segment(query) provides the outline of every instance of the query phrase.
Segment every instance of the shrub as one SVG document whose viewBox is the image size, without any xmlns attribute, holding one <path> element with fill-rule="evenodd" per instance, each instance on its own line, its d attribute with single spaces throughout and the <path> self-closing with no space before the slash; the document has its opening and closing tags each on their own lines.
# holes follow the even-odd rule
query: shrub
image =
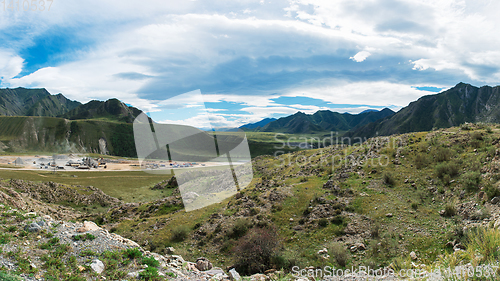
<svg viewBox="0 0 500 281">
<path fill-rule="evenodd" d="M 157 280 L 161 280 L 159 275 L 158 273 L 158 269 L 154 267 L 147 267 L 145 270 L 140 272 L 139 274 L 139 278 L 143 280 L 152 280 L 150 281 Z"/>
<path fill-rule="evenodd" d="M 443 216 L 446 217 L 451 217 L 455 215 L 456 213 L 456 209 L 454 205 L 450 203 L 449 203 L 445 205 L 444 213 Z"/>
<path fill-rule="evenodd" d="M 237 239 L 245 235 L 250 227 L 252 226 L 252 222 L 247 219 L 240 219 L 236 220 L 228 235 L 231 238 Z"/>
<path fill-rule="evenodd" d="M 336 215 L 336 216 L 332 218 L 331 223 L 336 225 L 340 225 L 344 224 L 345 221 L 344 217 L 340 215 Z"/>
<path fill-rule="evenodd" d="M 468 172 L 463 175 L 463 185 L 465 189 L 469 192 L 473 192 L 478 190 L 479 189 L 479 185 L 481 181 L 481 177 L 479 172 Z"/>
<path fill-rule="evenodd" d="M 255 273 L 263 272 L 273 267 L 273 258 L 280 255 L 280 245 L 277 232 L 274 228 L 253 228 L 243 237 L 239 240 L 234 252 L 237 258 L 236 265 L 236 270 L 245 275 L 251 275 Z"/>
<path fill-rule="evenodd" d="M 9 281 L 19 281 L 24 280 L 21 277 L 14 275 L 10 273 L 4 272 L 0 272 L 0 280 Z"/>
<path fill-rule="evenodd" d="M 437 147 L 434 152 L 434 154 L 436 162 L 444 162 L 449 160 L 452 158 L 453 154 L 451 150 L 447 148 L 441 147 Z"/>
<path fill-rule="evenodd" d="M 415 157 L 414 162 L 415 168 L 419 169 L 423 168 L 427 166 L 428 160 L 427 156 L 424 154 L 417 154 Z"/>
<path fill-rule="evenodd" d="M 141 262 L 144 265 L 148 265 L 150 267 L 157 267 L 161 264 L 153 257 L 144 257 Z"/>
<path fill-rule="evenodd" d="M 347 249 L 339 243 L 333 243 L 329 248 L 329 253 L 331 253 L 331 255 L 335 260 L 335 261 L 340 267 L 344 268 L 346 267 L 349 256 L 348 255 Z"/>
<path fill-rule="evenodd" d="M 485 191 L 489 199 L 491 199 L 495 197 L 500 196 L 500 189 L 496 186 L 489 184 L 485 187 Z"/>
<path fill-rule="evenodd" d="M 473 140 L 482 141 L 483 139 L 483 137 L 481 133 L 479 132 L 475 132 L 471 135 L 471 139 Z"/>
<path fill-rule="evenodd" d="M 457 175 L 459 170 L 456 164 L 454 163 L 440 163 L 442 164 L 438 164 L 435 169 L 436 172 L 436 176 L 441 179 L 444 179 L 446 174 L 447 175 L 450 177 L 453 177 Z"/>
<path fill-rule="evenodd" d="M 142 257 L 142 253 L 139 248 L 131 248 L 124 250 L 124 256 L 130 259 L 134 259 Z"/>
<path fill-rule="evenodd" d="M 0 244 L 5 244 L 9 243 L 11 236 L 9 234 L 5 233 L 0 233 Z"/>
<path fill-rule="evenodd" d="M 469 235 L 467 235 L 466 248 L 470 250 L 471 253 L 477 253 L 480 255 L 474 254 L 481 257 L 480 263 L 490 264 L 496 262 L 500 256 L 500 252 L 498 249 L 498 245 L 500 245 L 500 233 L 497 229 L 491 228 L 477 228 L 473 229 Z"/>
<path fill-rule="evenodd" d="M 414 202 L 411 204 L 411 208 L 415 210 L 419 209 L 418 208 L 418 204 Z"/>
<path fill-rule="evenodd" d="M 328 224 L 328 220 L 326 218 L 322 218 L 318 220 L 318 225 L 321 227 L 326 227 Z"/>
<path fill-rule="evenodd" d="M 371 225 L 370 233 L 372 238 L 377 238 L 379 237 L 380 229 L 380 224 L 376 223 L 375 223 Z"/>
<path fill-rule="evenodd" d="M 387 185 L 388 186 L 394 186 L 396 181 L 395 180 L 392 174 L 388 172 L 385 172 L 382 177 L 383 183 Z"/>
<path fill-rule="evenodd" d="M 172 233 L 171 240 L 175 242 L 180 242 L 184 241 L 187 237 L 189 233 L 190 229 L 186 226 L 185 225 L 181 225 L 176 227 L 172 230 Z"/>
</svg>

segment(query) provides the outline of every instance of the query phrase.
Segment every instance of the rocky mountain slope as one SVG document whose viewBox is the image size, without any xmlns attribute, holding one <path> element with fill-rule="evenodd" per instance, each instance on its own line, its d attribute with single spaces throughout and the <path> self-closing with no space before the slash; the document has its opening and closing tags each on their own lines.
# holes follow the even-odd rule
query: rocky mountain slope
<svg viewBox="0 0 500 281">
<path fill-rule="evenodd" d="M 61 94 L 55 95 L 51 95 L 46 89 L 35 89 L 17 88 L 15 89 L 0 89 L 0 115 L 9 116 L 40 116 L 55 117 L 66 113 L 81 105 L 79 102 L 69 100 Z"/>
<path fill-rule="evenodd" d="M 466 122 L 479 122 L 496 123 L 500 122 L 500 111 L 498 106 L 500 103 L 500 86 L 493 87 L 485 86 L 479 88 L 466 83 L 460 83 L 448 90 L 438 94 L 425 96 L 413 102 L 390 117 L 385 118 L 356 129 L 346 135 L 353 137 L 372 137 L 378 135 L 386 135 L 406 133 L 411 132 L 428 131 L 434 128 L 446 128 L 454 126 L 458 126 Z"/>
<path fill-rule="evenodd" d="M 98 119 L 102 119 L 121 122 L 128 123 L 133 123 L 134 120 L 142 111 L 134 107 L 128 106 L 122 102 L 117 99 L 110 99 L 104 102 L 100 101 L 94 100 L 87 103 L 79 106 L 68 112 L 60 116 L 71 120 Z"/>
<path fill-rule="evenodd" d="M 365 112 L 360 114 L 338 113 L 327 110 L 323 111 L 319 111 L 311 115 L 300 112 L 271 122 L 257 130 L 264 132 L 297 133 L 302 134 L 329 131 L 347 131 L 355 128 L 394 114 L 392 110 L 386 108 L 380 111 Z"/>
</svg>

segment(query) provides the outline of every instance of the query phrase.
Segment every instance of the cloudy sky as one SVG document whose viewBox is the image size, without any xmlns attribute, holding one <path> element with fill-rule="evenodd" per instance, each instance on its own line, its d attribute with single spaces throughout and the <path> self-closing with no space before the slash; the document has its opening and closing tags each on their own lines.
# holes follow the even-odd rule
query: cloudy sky
<svg viewBox="0 0 500 281">
<path fill-rule="evenodd" d="M 186 123 L 201 127 L 206 126 L 206 110 L 213 126 L 235 126 L 269 117 L 285 116 L 300 111 L 308 113 L 326 109 L 342 112 L 357 113 L 369 108 L 376 109 L 387 107 L 397 110 L 423 95 L 431 94 L 464 82 L 479 86 L 500 84 L 500 38 L 498 34 L 500 2 L 495 0 L 290 0 L 275 1 L 263 0 L 120 1 L 75 0 L 31 1 L 38 6 L 9 6 L 10 0 L 0 6 L 0 87 L 43 87 L 53 94 L 62 93 L 70 99 L 86 102 L 93 99 L 104 100 L 114 97 L 156 115 L 157 121 Z M 166 114 L 175 102 L 177 109 Z"/>
</svg>

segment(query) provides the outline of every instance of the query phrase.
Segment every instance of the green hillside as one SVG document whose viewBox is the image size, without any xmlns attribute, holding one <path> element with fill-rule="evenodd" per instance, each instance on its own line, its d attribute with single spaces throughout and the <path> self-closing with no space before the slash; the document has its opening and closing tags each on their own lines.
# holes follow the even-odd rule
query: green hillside
<svg viewBox="0 0 500 281">
<path fill-rule="evenodd" d="M 78 152 L 99 153 L 132 157 L 136 156 L 135 145 L 133 137 L 132 124 L 121 123 L 93 120 L 80 120 L 70 121 L 66 119 L 53 117 L 0 117 L 0 141 L 5 152 L 46 152 L 63 153 Z M 105 145 L 99 144 L 100 139 Z"/>
</svg>

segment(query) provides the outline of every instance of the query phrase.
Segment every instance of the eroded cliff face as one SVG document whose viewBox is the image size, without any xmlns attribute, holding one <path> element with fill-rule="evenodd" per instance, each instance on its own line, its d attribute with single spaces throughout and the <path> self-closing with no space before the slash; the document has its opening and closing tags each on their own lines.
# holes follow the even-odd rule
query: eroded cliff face
<svg viewBox="0 0 500 281">
<path fill-rule="evenodd" d="M 112 141 L 113 139 L 118 140 L 124 137 L 133 141 L 123 142 L 129 146 L 134 146 L 132 127 L 125 124 L 119 124 L 105 121 L 83 120 L 73 121 L 62 118 L 46 117 L 0 117 L 0 151 L 13 152 L 31 152 L 72 153 L 92 153 L 118 155 L 115 151 Z M 129 147 L 124 150 L 131 152 L 128 154 L 134 154 L 135 147 Z M 122 141 L 114 146 L 122 145 Z M 136 156 L 134 155 L 119 155 L 122 156 Z M 123 147 L 119 147 L 123 152 Z"/>
</svg>

